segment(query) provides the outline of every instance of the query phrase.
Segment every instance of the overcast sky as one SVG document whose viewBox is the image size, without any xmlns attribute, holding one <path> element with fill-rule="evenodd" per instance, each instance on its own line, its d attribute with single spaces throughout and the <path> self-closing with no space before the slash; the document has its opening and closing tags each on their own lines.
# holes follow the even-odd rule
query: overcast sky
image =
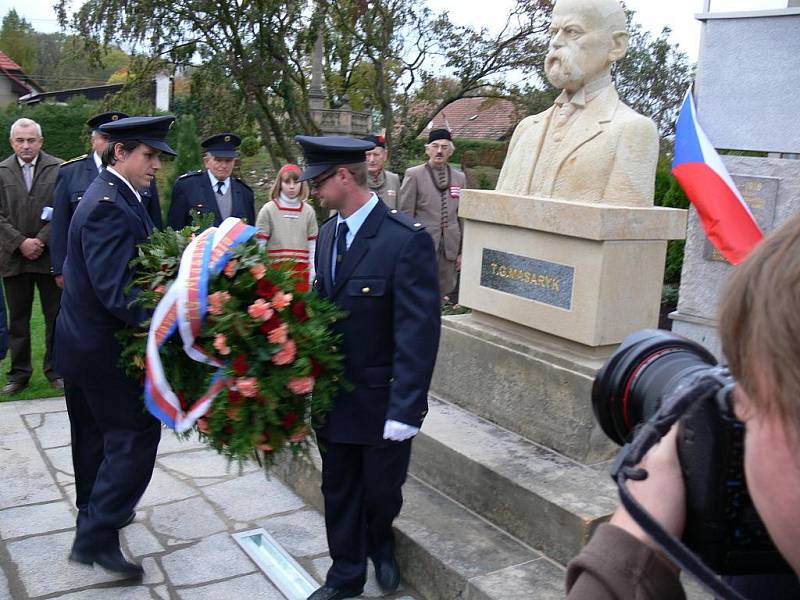
<svg viewBox="0 0 800 600">
<path fill-rule="evenodd" d="M 637 13 L 637 20 L 646 28 L 658 34 L 665 25 L 672 29 L 672 41 L 688 54 L 692 62 L 697 60 L 700 36 L 700 24 L 693 15 L 702 12 L 704 0 L 626 0 L 626 5 Z M 476 27 L 486 26 L 490 29 L 498 28 L 503 24 L 507 8 L 513 5 L 514 0 L 491 0 L 492 11 L 487 11 L 487 0 L 428 0 L 430 5 L 437 11 L 447 10 L 455 22 Z M 58 26 L 52 0 L 0 0 L 0 17 L 12 8 L 31 22 L 36 30 L 44 32 L 58 31 Z M 713 12 L 778 8 L 787 7 L 787 0 L 711 0 L 711 8 Z M 83 0 L 73 0 L 73 6 L 80 5 Z"/>
</svg>

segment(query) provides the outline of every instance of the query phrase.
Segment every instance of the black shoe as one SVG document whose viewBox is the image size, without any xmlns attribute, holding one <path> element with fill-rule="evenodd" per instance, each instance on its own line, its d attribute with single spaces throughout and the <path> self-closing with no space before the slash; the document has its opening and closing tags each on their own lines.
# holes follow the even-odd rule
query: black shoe
<svg viewBox="0 0 800 600">
<path fill-rule="evenodd" d="M 387 560 L 379 561 L 373 560 L 375 568 L 376 578 L 381 589 L 386 593 L 393 593 L 398 589 L 400 581 L 400 576 L 397 564 L 393 556 L 390 556 Z"/>
<path fill-rule="evenodd" d="M 0 395 L 13 395 L 22 391 L 28 387 L 28 382 L 8 382 L 0 391 Z"/>
<path fill-rule="evenodd" d="M 108 551 L 104 551 L 93 553 L 79 551 L 73 548 L 69 556 L 69 560 L 77 563 L 89 565 L 96 564 L 107 570 L 121 575 L 127 579 L 141 579 L 144 572 L 142 567 L 138 564 L 129 561 L 124 557 L 119 549 Z"/>
<path fill-rule="evenodd" d="M 360 596 L 363 592 L 363 588 L 358 589 L 352 588 L 336 588 L 325 586 L 318 589 L 307 598 L 307 600 L 338 600 Z"/>
</svg>

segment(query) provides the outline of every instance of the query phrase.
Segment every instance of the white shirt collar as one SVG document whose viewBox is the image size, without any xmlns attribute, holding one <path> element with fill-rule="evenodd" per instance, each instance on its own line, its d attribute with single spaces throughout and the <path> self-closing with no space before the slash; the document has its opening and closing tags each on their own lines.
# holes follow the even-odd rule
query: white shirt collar
<svg viewBox="0 0 800 600">
<path fill-rule="evenodd" d="M 39 154 L 37 154 L 33 159 L 30 164 L 32 164 L 35 170 L 36 164 L 38 162 Z M 17 157 L 18 164 L 19 164 L 21 168 L 27 163 L 21 159 L 22 158 Z"/>
<path fill-rule="evenodd" d="M 337 217 L 337 230 L 339 223 L 346 222 L 348 226 L 348 232 L 347 239 L 349 248 L 349 242 L 354 238 L 358 231 L 378 202 L 378 198 L 376 194 L 372 193 L 370 198 L 366 203 L 347 218 L 343 218 L 339 213 Z"/>
<path fill-rule="evenodd" d="M 99 172 L 101 169 L 102 165 L 102 161 L 100 157 L 97 152 L 93 152 L 92 155 L 95 164 Z"/>
<path fill-rule="evenodd" d="M 137 199 L 141 204 L 142 200 L 138 192 L 125 177 L 124 177 L 109 164 L 106 168 L 109 172 L 113 174 L 124 182 L 134 194 Z"/>
<path fill-rule="evenodd" d="M 206 170 L 211 182 L 212 189 L 216 193 L 217 191 L 217 183 L 221 181 L 212 174 L 210 170 Z M 223 194 L 227 191 L 228 186 L 230 182 L 230 177 L 229 177 L 222 181 L 223 184 L 222 188 Z"/>
</svg>

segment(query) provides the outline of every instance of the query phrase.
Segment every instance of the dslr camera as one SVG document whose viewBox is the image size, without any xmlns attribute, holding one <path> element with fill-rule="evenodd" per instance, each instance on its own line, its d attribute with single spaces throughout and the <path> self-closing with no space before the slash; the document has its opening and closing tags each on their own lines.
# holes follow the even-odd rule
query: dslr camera
<svg viewBox="0 0 800 600">
<path fill-rule="evenodd" d="M 792 572 L 775 547 L 750 498 L 743 470 L 744 426 L 733 414 L 731 396 L 735 382 L 726 369 L 717 365 L 717 361 L 707 349 L 693 341 L 663 330 L 644 330 L 629 336 L 598 373 L 593 383 L 592 402 L 595 416 L 607 436 L 618 444 L 624 445 L 633 439 L 640 424 L 649 420 L 678 389 L 684 398 L 700 389 L 696 382 L 703 378 L 706 386 L 692 398 L 679 422 L 678 453 L 686 488 L 687 518 L 683 542 L 719 575 L 735 575 Z M 708 392 L 708 379 L 716 381 L 712 394 Z"/>
</svg>

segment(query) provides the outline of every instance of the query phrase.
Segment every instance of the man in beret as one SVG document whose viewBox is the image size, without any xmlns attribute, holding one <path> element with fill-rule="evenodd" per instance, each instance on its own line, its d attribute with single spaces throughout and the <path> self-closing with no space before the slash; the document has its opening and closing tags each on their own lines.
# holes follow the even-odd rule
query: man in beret
<svg viewBox="0 0 800 600">
<path fill-rule="evenodd" d="M 134 302 L 139 289 L 130 287 L 135 274 L 128 264 L 137 253 L 137 245 L 147 238 L 154 227 L 137 190 L 148 187 L 160 168 L 160 153 L 175 154 L 164 140 L 175 117 L 128 117 L 98 127 L 110 140 L 101 158 L 105 167 L 87 189 L 70 222 L 66 259 L 63 266 L 64 290 L 56 325 L 54 351 L 55 364 L 65 378 L 78 512 L 76 534 L 69 560 L 87 565 L 96 564 L 127 578 L 142 578 L 142 566 L 129 561 L 120 553 L 119 530 L 134 520 L 134 509 L 152 477 L 161 428 L 159 422 L 143 409 L 142 384 L 127 377 L 119 366 L 121 348 L 115 334 L 125 326 L 139 326 L 151 315 Z"/>
<path fill-rule="evenodd" d="M 384 168 L 388 156 L 384 136 L 370 134 L 362 139 L 375 145 L 374 149 L 366 151 L 366 162 L 369 176 L 368 183 L 370 191 L 374 193 L 391 209 L 397 209 L 400 187 L 400 179 L 398 175 Z"/>
<path fill-rule="evenodd" d="M 125 113 L 113 111 L 99 114 L 88 120 L 87 124 L 91 130 L 91 153 L 74 158 L 62 164 L 57 177 L 53 200 L 53 211 L 51 225 L 50 256 L 52 269 L 57 285 L 63 289 L 62 268 L 66 253 L 69 224 L 73 214 L 85 191 L 102 169 L 101 156 L 108 144 L 108 136 L 99 130 L 99 126 L 129 117 Z M 161 207 L 155 179 L 148 187 L 138 190 L 144 206 L 155 226 L 160 229 L 162 225 Z"/>
<path fill-rule="evenodd" d="M 448 160 L 455 150 L 450 133 L 447 129 L 435 129 L 430 132 L 425 150 L 429 159 L 426 163 L 408 169 L 405 174 L 400 193 L 399 208 L 417 221 L 423 224 L 433 239 L 437 254 L 439 284 L 442 295 L 446 296 L 453 292 L 457 286 L 461 257 L 462 231 L 458 216 L 458 206 L 461 190 L 466 184 L 465 175 L 461 171 L 450 166 Z"/>
<path fill-rule="evenodd" d="M 402 507 L 402 486 L 406 478 L 412 442 L 427 412 L 427 395 L 438 349 L 440 326 L 440 304 L 433 242 L 421 224 L 385 204 L 369 190 L 365 154 L 374 144 L 349 138 L 297 136 L 308 164 L 300 179 L 309 181 L 324 206 L 337 212 L 322 225 L 317 241 L 315 290 L 349 315 L 333 326 L 341 336 L 346 380 L 353 385 L 339 390 L 324 424 L 316 430 L 323 464 L 322 485 L 329 550 L 333 561 L 324 584 L 308 600 L 334 600 L 359 596 L 365 583 L 368 557 L 373 561 L 379 586 L 388 593 L 397 589 L 400 575 L 395 561 L 392 523 Z"/>
<path fill-rule="evenodd" d="M 231 216 L 244 219 L 251 225 L 255 224 L 254 194 L 251 188 L 242 180 L 231 176 L 239 153 L 237 149 L 241 142 L 240 137 L 232 133 L 221 133 L 205 139 L 201 144 L 204 151 L 203 158 L 205 169 L 186 173 L 177 179 L 173 188 L 171 203 L 167 220 L 168 225 L 177 231 L 192 223 L 190 211 L 194 210 L 203 213 L 212 213 L 214 217 L 214 225 L 219 226 L 223 220 Z"/>
</svg>

